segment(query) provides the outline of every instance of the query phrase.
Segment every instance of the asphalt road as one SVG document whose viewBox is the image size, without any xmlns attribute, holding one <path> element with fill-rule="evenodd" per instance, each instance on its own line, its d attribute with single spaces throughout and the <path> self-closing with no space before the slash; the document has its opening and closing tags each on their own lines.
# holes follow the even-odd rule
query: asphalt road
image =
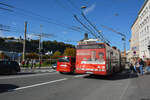
<svg viewBox="0 0 150 100">
<path fill-rule="evenodd" d="M 60 74 L 56 72 L 52 72 L 50 73 L 23 73 L 19 75 L 7 76 L 0 76 L 0 100 L 150 100 L 150 75 L 146 75 L 138 77 L 136 75 L 132 74 L 128 74 L 124 72 L 123 73 L 119 73 L 115 75 L 107 77 L 100 76 L 86 75 L 70 75 L 72 74 L 64 75 Z"/>
</svg>

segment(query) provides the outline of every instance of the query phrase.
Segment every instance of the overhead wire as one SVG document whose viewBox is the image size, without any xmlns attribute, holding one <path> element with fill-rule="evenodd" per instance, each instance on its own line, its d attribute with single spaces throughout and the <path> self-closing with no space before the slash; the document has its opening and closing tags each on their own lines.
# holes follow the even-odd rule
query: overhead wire
<svg viewBox="0 0 150 100">
<path fill-rule="evenodd" d="M 31 18 L 31 16 L 32 18 L 34 14 L 34 17 L 33 19 L 36 20 L 34 18 L 37 17 L 39 18 L 35 18 L 41 21 L 48 22 L 46 23 L 54 24 L 58 26 L 60 26 L 64 28 L 65 28 L 76 31 L 81 32 L 81 29 L 80 31 L 72 28 L 71 29 L 70 25 L 67 25 L 63 23 L 58 23 L 58 20 L 57 22 L 53 21 L 54 20 L 48 17 L 43 16 L 39 14 L 29 11 L 19 8 L 13 6 L 11 7 L 15 9 L 20 11 L 22 12 L 12 11 L 13 13 L 17 13 L 21 15 L 22 17 L 22 15 L 26 17 L 27 16 Z M 21 12 L 29 13 L 33 15 L 28 15 Z M 0 2 L 0 4 L 2 4 L 10 6 L 12 5 L 5 4 Z M 42 18 L 41 19 L 41 17 L 42 17 Z"/>
<path fill-rule="evenodd" d="M 93 25 L 83 13 L 84 12 L 81 13 L 84 19 L 93 27 L 100 36 L 100 40 L 101 39 L 105 42 L 111 43 L 109 42 L 111 41 L 108 41 L 105 37 L 104 39 L 104 35 L 101 33 L 99 31 L 96 27 L 97 26 Z"/>
<path fill-rule="evenodd" d="M 88 27 L 81 22 L 77 16 L 78 15 L 74 15 L 74 18 L 85 28 L 96 38 L 98 38 Z"/>
<path fill-rule="evenodd" d="M 75 8 L 76 10 L 79 10 L 80 12 L 81 12 L 81 14 L 85 20 L 88 22 L 89 25 L 84 25 L 84 28 L 86 26 L 86 30 L 88 28 L 88 30 L 90 30 L 90 32 L 94 33 L 95 31 L 89 26 L 90 24 L 96 31 L 100 35 L 100 37 L 98 36 L 102 41 L 106 42 L 107 41 L 108 43 L 110 43 L 110 41 L 108 41 L 107 39 L 105 39 L 102 33 L 99 32 L 98 29 L 96 28 L 96 26 L 91 23 L 83 13 L 82 11 L 80 11 L 80 9 L 78 9 L 78 7 L 71 0 L 67 0 L 70 3 L 70 5 L 72 5 L 73 8 Z M 83 25 L 83 23 L 82 24 Z M 81 24 L 81 23 L 80 23 Z M 95 34 L 96 35 L 96 34 Z"/>
</svg>

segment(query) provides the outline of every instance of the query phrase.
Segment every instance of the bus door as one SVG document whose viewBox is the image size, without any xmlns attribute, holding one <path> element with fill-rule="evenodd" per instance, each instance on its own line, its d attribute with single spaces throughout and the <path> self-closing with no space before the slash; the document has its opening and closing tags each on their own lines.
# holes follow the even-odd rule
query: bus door
<svg viewBox="0 0 150 100">
<path fill-rule="evenodd" d="M 75 66 L 76 60 L 75 58 L 71 58 L 71 70 L 74 71 L 75 70 Z"/>
<path fill-rule="evenodd" d="M 108 68 L 110 73 L 112 70 L 112 66 L 113 68 L 112 63 L 112 58 L 113 52 L 111 51 L 108 52 L 108 58 L 109 56 L 108 60 L 109 58 L 108 64 Z"/>
</svg>

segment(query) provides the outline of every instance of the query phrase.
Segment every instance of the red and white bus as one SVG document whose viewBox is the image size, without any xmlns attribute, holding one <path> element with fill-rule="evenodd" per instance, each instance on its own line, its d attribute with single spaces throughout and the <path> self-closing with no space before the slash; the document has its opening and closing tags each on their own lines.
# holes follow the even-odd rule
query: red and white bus
<svg viewBox="0 0 150 100">
<path fill-rule="evenodd" d="M 77 45 L 76 54 L 76 73 L 84 74 L 85 73 L 93 74 L 98 75 L 109 75 L 113 73 L 118 72 L 121 70 L 121 60 L 120 51 L 117 49 L 113 47 L 110 47 L 108 44 L 104 43 L 88 42 L 82 42 Z"/>
<path fill-rule="evenodd" d="M 57 66 L 56 71 L 60 72 L 61 74 L 66 72 L 69 73 L 74 73 L 75 69 L 75 57 L 67 56 L 62 56 L 58 58 L 57 62 Z"/>
</svg>

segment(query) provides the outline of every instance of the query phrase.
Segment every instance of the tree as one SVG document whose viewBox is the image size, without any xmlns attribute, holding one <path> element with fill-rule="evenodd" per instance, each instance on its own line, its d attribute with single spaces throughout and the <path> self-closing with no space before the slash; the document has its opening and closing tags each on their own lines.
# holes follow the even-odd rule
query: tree
<svg viewBox="0 0 150 100">
<path fill-rule="evenodd" d="M 63 55 L 66 56 L 70 56 L 75 57 L 76 55 L 76 49 L 74 48 L 66 48 Z"/>
<path fill-rule="evenodd" d="M 61 52 L 59 51 L 57 51 L 53 54 L 53 58 L 59 58 L 57 57 L 61 56 Z"/>
<path fill-rule="evenodd" d="M 34 53 L 30 53 L 26 55 L 26 58 L 33 59 L 38 59 L 39 55 L 38 57 L 38 54 Z"/>
</svg>

